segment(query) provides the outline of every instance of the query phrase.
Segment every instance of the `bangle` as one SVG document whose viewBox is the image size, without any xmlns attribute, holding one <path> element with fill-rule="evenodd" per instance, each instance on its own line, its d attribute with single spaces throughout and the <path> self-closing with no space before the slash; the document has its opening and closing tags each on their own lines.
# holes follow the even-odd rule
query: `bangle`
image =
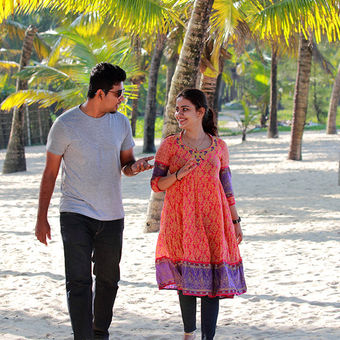
<svg viewBox="0 0 340 340">
<path fill-rule="evenodd" d="M 237 224 L 241 222 L 241 217 L 237 217 L 239 218 L 235 220 L 232 220 L 233 224 Z"/>
<path fill-rule="evenodd" d="M 175 176 L 177 181 L 181 181 L 182 180 L 178 178 L 178 173 L 180 169 L 175 172 Z"/>
</svg>

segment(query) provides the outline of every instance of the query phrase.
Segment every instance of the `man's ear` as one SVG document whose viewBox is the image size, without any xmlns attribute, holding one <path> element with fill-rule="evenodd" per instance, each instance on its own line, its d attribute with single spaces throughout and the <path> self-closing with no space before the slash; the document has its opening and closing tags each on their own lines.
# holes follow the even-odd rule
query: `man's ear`
<svg viewBox="0 0 340 340">
<path fill-rule="evenodd" d="M 95 96 L 97 96 L 98 99 L 103 99 L 105 97 L 105 93 L 102 89 L 98 89 Z"/>
</svg>

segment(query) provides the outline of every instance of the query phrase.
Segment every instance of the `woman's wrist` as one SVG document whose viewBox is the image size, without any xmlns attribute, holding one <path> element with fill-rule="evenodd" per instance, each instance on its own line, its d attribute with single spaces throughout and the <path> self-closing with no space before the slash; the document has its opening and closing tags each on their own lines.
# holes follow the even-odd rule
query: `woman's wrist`
<svg viewBox="0 0 340 340">
<path fill-rule="evenodd" d="M 239 224 L 241 221 L 241 217 L 236 218 L 238 219 L 234 219 L 232 220 L 233 224 Z"/>
</svg>

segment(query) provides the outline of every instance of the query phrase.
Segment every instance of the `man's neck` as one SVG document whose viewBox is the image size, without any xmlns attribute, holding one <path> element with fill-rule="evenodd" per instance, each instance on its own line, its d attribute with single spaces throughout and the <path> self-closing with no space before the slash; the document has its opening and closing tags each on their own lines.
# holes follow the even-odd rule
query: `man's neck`
<svg viewBox="0 0 340 340">
<path fill-rule="evenodd" d="M 85 103 L 81 104 L 79 108 L 83 112 L 87 115 L 94 118 L 99 118 L 105 115 L 106 113 L 107 112 L 103 112 L 97 107 L 100 106 L 96 104 L 94 100 L 88 99 L 87 100 Z"/>
</svg>

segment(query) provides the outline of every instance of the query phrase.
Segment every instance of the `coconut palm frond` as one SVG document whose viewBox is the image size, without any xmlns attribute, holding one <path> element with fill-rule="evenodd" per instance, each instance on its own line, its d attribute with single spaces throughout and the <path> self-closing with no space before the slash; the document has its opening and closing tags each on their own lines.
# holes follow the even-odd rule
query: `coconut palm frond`
<svg viewBox="0 0 340 340">
<path fill-rule="evenodd" d="M 152 33 L 158 30 L 165 33 L 169 24 L 177 23 L 179 22 L 183 24 L 180 19 L 175 5 L 180 6 L 185 3 L 181 1 L 167 0 L 160 1 L 148 0 L 84 0 L 80 1 L 76 0 L 23 0 L 19 1 L 11 0 L 2 1 L 2 6 L 0 6 L 0 23 L 9 16 L 14 13 L 25 14 L 33 13 L 41 8 L 48 8 L 52 10 L 59 10 L 65 13 L 78 13 L 85 14 L 97 12 L 100 17 L 106 18 L 110 18 L 110 23 L 123 29 L 129 28 L 130 31 L 141 34 L 144 32 L 148 33 Z"/>
<path fill-rule="evenodd" d="M 289 0 L 274 2 L 267 6 L 268 3 L 261 0 L 250 0 L 254 5 L 254 11 L 248 19 L 261 34 L 261 38 L 272 37 L 277 37 L 284 36 L 287 44 L 290 36 L 294 32 L 303 33 L 307 39 L 310 31 L 314 32 L 317 42 L 319 42 L 323 33 L 327 36 L 329 41 L 333 41 L 340 38 L 340 19 L 338 11 L 339 4 L 336 6 L 332 0 L 316 0 L 312 1 L 300 0 Z"/>
<path fill-rule="evenodd" d="M 56 66 L 57 63 L 59 59 L 61 53 L 61 49 L 63 40 L 63 37 L 58 37 L 58 38 L 53 45 L 50 53 L 48 59 L 48 66 L 52 67 Z"/>
<path fill-rule="evenodd" d="M 215 0 L 213 6 L 213 12 L 211 20 L 213 32 L 214 31 L 222 32 L 223 36 L 222 40 L 226 40 L 231 35 L 234 33 L 234 30 L 240 20 L 242 21 L 241 14 L 235 6 L 233 0 Z"/>
<path fill-rule="evenodd" d="M 6 20 L 6 21 L 2 23 L 2 24 L 7 32 L 8 37 L 11 39 L 16 39 L 23 40 L 25 35 L 26 27 L 18 22 L 10 20 Z M 0 16 L 1 18 L 1 13 Z"/>
<path fill-rule="evenodd" d="M 81 85 L 74 88 L 57 92 L 58 96 L 58 99 L 56 109 L 62 109 L 66 110 L 69 109 L 86 101 L 87 95 L 88 85 L 85 86 L 81 84 Z"/>
<path fill-rule="evenodd" d="M 79 62 L 92 68 L 93 66 L 97 64 L 97 60 L 95 55 L 93 53 L 92 49 L 89 45 L 91 40 L 80 36 L 74 29 L 70 28 L 66 30 L 64 29 L 58 31 L 61 36 L 66 39 L 65 42 L 72 43 L 71 50 L 71 54 L 73 55 L 73 59 L 77 59 Z M 60 41 L 63 42 L 63 40 Z"/>
<path fill-rule="evenodd" d="M 7 61 L 1 60 L 0 63 L 0 70 L 7 72 L 8 71 L 14 69 L 14 70 L 18 70 L 19 68 L 19 64 L 13 61 Z"/>
<path fill-rule="evenodd" d="M 33 45 L 36 52 L 41 61 L 41 59 L 43 59 L 47 58 L 51 50 L 49 46 L 42 38 L 39 34 L 36 34 L 34 40 Z"/>
<path fill-rule="evenodd" d="M 69 76 L 69 75 L 55 68 L 46 65 L 38 64 L 39 65 L 25 67 L 24 69 L 17 74 L 21 79 L 29 80 L 30 85 L 40 85 L 42 84 L 47 85 L 52 84 L 55 88 L 62 84 L 73 82 Z"/>
<path fill-rule="evenodd" d="M 71 27 L 74 27 L 80 36 L 85 37 L 90 37 L 95 35 L 99 33 L 101 29 L 104 22 L 104 18 L 98 14 L 100 13 L 98 12 L 90 12 L 92 13 L 81 14 L 72 22 Z"/>
<path fill-rule="evenodd" d="M 91 68 L 78 63 L 79 64 L 58 64 L 57 69 L 61 72 L 67 74 L 69 78 L 73 83 L 77 84 L 81 84 L 88 85 L 89 81 L 90 74 Z"/>
<path fill-rule="evenodd" d="M 0 54 L 4 55 L 5 56 L 10 58 L 13 57 L 17 56 L 21 54 L 21 50 L 11 49 L 1 48 L 0 50 Z"/>
<path fill-rule="evenodd" d="M 86 97 L 86 91 L 87 89 L 80 86 L 76 88 L 65 90 L 58 92 L 43 90 L 24 90 L 14 93 L 9 96 L 1 103 L 0 108 L 2 110 L 10 110 L 17 106 L 37 104 L 43 108 L 51 107 L 49 106 L 56 104 L 56 109 L 68 109 L 80 104 L 85 101 Z"/>
<path fill-rule="evenodd" d="M 179 22 L 180 20 L 174 8 L 172 8 L 173 1 L 136 0 L 85 0 L 81 1 L 73 0 L 44 0 L 44 6 L 54 9 L 57 9 L 67 13 L 72 12 L 85 14 L 97 12 L 99 16 L 106 18 L 110 18 L 110 24 L 113 24 L 117 27 L 124 29 L 128 28 L 135 33 L 144 33 L 142 32 L 152 33 L 157 29 L 164 32 L 166 29 L 166 24 L 170 22 Z"/>
<path fill-rule="evenodd" d="M 317 61 L 321 67 L 325 72 L 333 77 L 334 77 L 334 72 L 336 71 L 335 67 L 331 64 L 321 52 L 315 43 L 314 45 L 313 43 L 313 49 L 312 51 L 313 55 L 313 59 Z"/>
<path fill-rule="evenodd" d="M 111 41 L 107 42 L 106 45 L 102 46 L 101 48 L 94 51 L 96 55 L 98 62 L 109 62 L 113 64 L 125 65 L 124 69 L 128 74 L 136 72 L 138 68 L 135 61 L 132 57 L 130 43 L 130 39 L 124 37 Z"/>
<path fill-rule="evenodd" d="M 35 103 L 39 103 L 39 105 L 43 107 L 47 107 L 55 104 L 58 100 L 58 96 L 54 92 L 42 90 L 23 90 L 14 93 L 10 95 L 1 103 L 0 108 L 2 110 L 9 111 L 15 107 L 19 107 L 25 104 L 30 105 Z"/>
<path fill-rule="evenodd" d="M 14 8 L 14 13 L 18 13 L 26 15 L 29 14 L 39 11 L 42 7 L 43 9 L 44 3 L 46 1 L 36 0 L 22 0 L 18 1 L 12 0 L 6 0 L 6 2 L 10 2 L 14 3 L 15 9 Z"/>
</svg>

